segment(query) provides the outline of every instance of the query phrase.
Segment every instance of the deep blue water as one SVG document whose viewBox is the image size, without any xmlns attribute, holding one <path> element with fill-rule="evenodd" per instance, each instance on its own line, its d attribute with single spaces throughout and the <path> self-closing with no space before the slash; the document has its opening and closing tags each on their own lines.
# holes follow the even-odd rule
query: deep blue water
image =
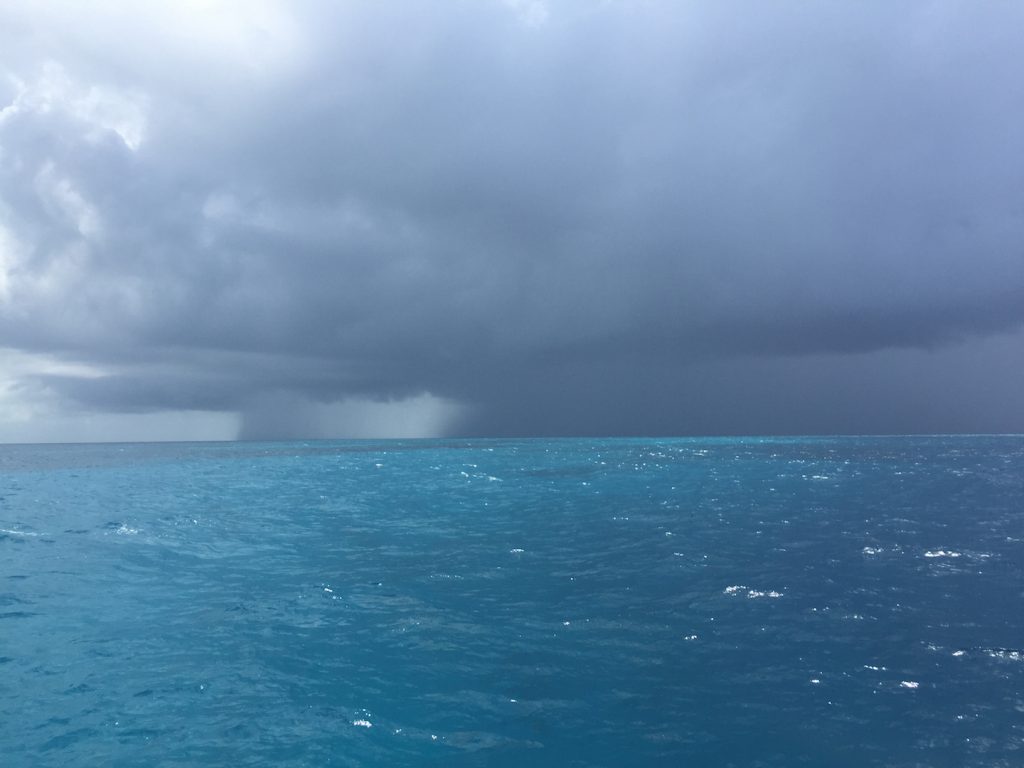
<svg viewBox="0 0 1024 768">
<path fill-rule="evenodd" d="M 321 442 L 312 443 L 0 446 L 0 766 L 23 766 L 1024 766 L 1024 441 L 1021 437 Z"/>
</svg>

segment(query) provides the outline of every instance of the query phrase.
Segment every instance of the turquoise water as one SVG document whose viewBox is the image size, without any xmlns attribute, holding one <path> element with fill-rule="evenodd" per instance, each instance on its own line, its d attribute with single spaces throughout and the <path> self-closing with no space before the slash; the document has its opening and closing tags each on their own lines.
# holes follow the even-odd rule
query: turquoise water
<svg viewBox="0 0 1024 768">
<path fill-rule="evenodd" d="M 458 441 L 0 446 L 0 764 L 4 766 L 666 766 L 1020 766 L 1024 759 L 1024 439 L 1019 437 Z"/>
</svg>

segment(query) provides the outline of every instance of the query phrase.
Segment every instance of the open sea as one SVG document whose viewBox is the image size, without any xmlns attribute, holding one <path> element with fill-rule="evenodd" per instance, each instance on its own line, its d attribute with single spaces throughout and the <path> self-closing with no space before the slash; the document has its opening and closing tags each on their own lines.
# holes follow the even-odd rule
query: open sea
<svg viewBox="0 0 1024 768">
<path fill-rule="evenodd" d="M 1024 437 L 954 437 L 350 441 L 346 442 L 0 446 L 0 766 L 702 766 L 1024 766 Z"/>
</svg>

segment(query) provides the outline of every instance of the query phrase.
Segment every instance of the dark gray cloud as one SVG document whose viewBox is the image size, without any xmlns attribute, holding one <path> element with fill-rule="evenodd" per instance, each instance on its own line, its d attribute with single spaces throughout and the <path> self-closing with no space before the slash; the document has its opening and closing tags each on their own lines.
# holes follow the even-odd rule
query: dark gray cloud
<svg viewBox="0 0 1024 768">
<path fill-rule="evenodd" d="M 266 2 L 169 4 L 142 11 L 116 1 L 87 10 L 58 3 L 0 10 L 0 323 L 0 346 L 50 361 L 8 378 L 49 398 L 50 406 L 92 413 L 222 412 L 242 414 L 244 436 L 345 431 L 312 427 L 330 403 L 435 397 L 466 407 L 447 430 L 494 433 L 627 433 L 1024 430 L 1020 386 L 978 390 L 987 375 L 1024 385 L 1019 355 L 1024 308 L 1024 88 L 1018 35 L 1024 16 L 1015 6 L 917 2 L 828 5 L 609 2 L 345 3 Z"/>
</svg>

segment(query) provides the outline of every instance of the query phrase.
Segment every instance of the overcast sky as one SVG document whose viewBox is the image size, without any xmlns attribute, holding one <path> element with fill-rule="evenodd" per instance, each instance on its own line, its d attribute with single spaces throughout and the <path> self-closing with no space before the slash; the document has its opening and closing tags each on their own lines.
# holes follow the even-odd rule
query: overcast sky
<svg viewBox="0 0 1024 768">
<path fill-rule="evenodd" d="M 1024 4 L 971 2 L 694 2 L 626 0 L 190 1 L 0 2 L 0 441 L 489 435 L 1023 432 L 1024 423 Z"/>
</svg>

